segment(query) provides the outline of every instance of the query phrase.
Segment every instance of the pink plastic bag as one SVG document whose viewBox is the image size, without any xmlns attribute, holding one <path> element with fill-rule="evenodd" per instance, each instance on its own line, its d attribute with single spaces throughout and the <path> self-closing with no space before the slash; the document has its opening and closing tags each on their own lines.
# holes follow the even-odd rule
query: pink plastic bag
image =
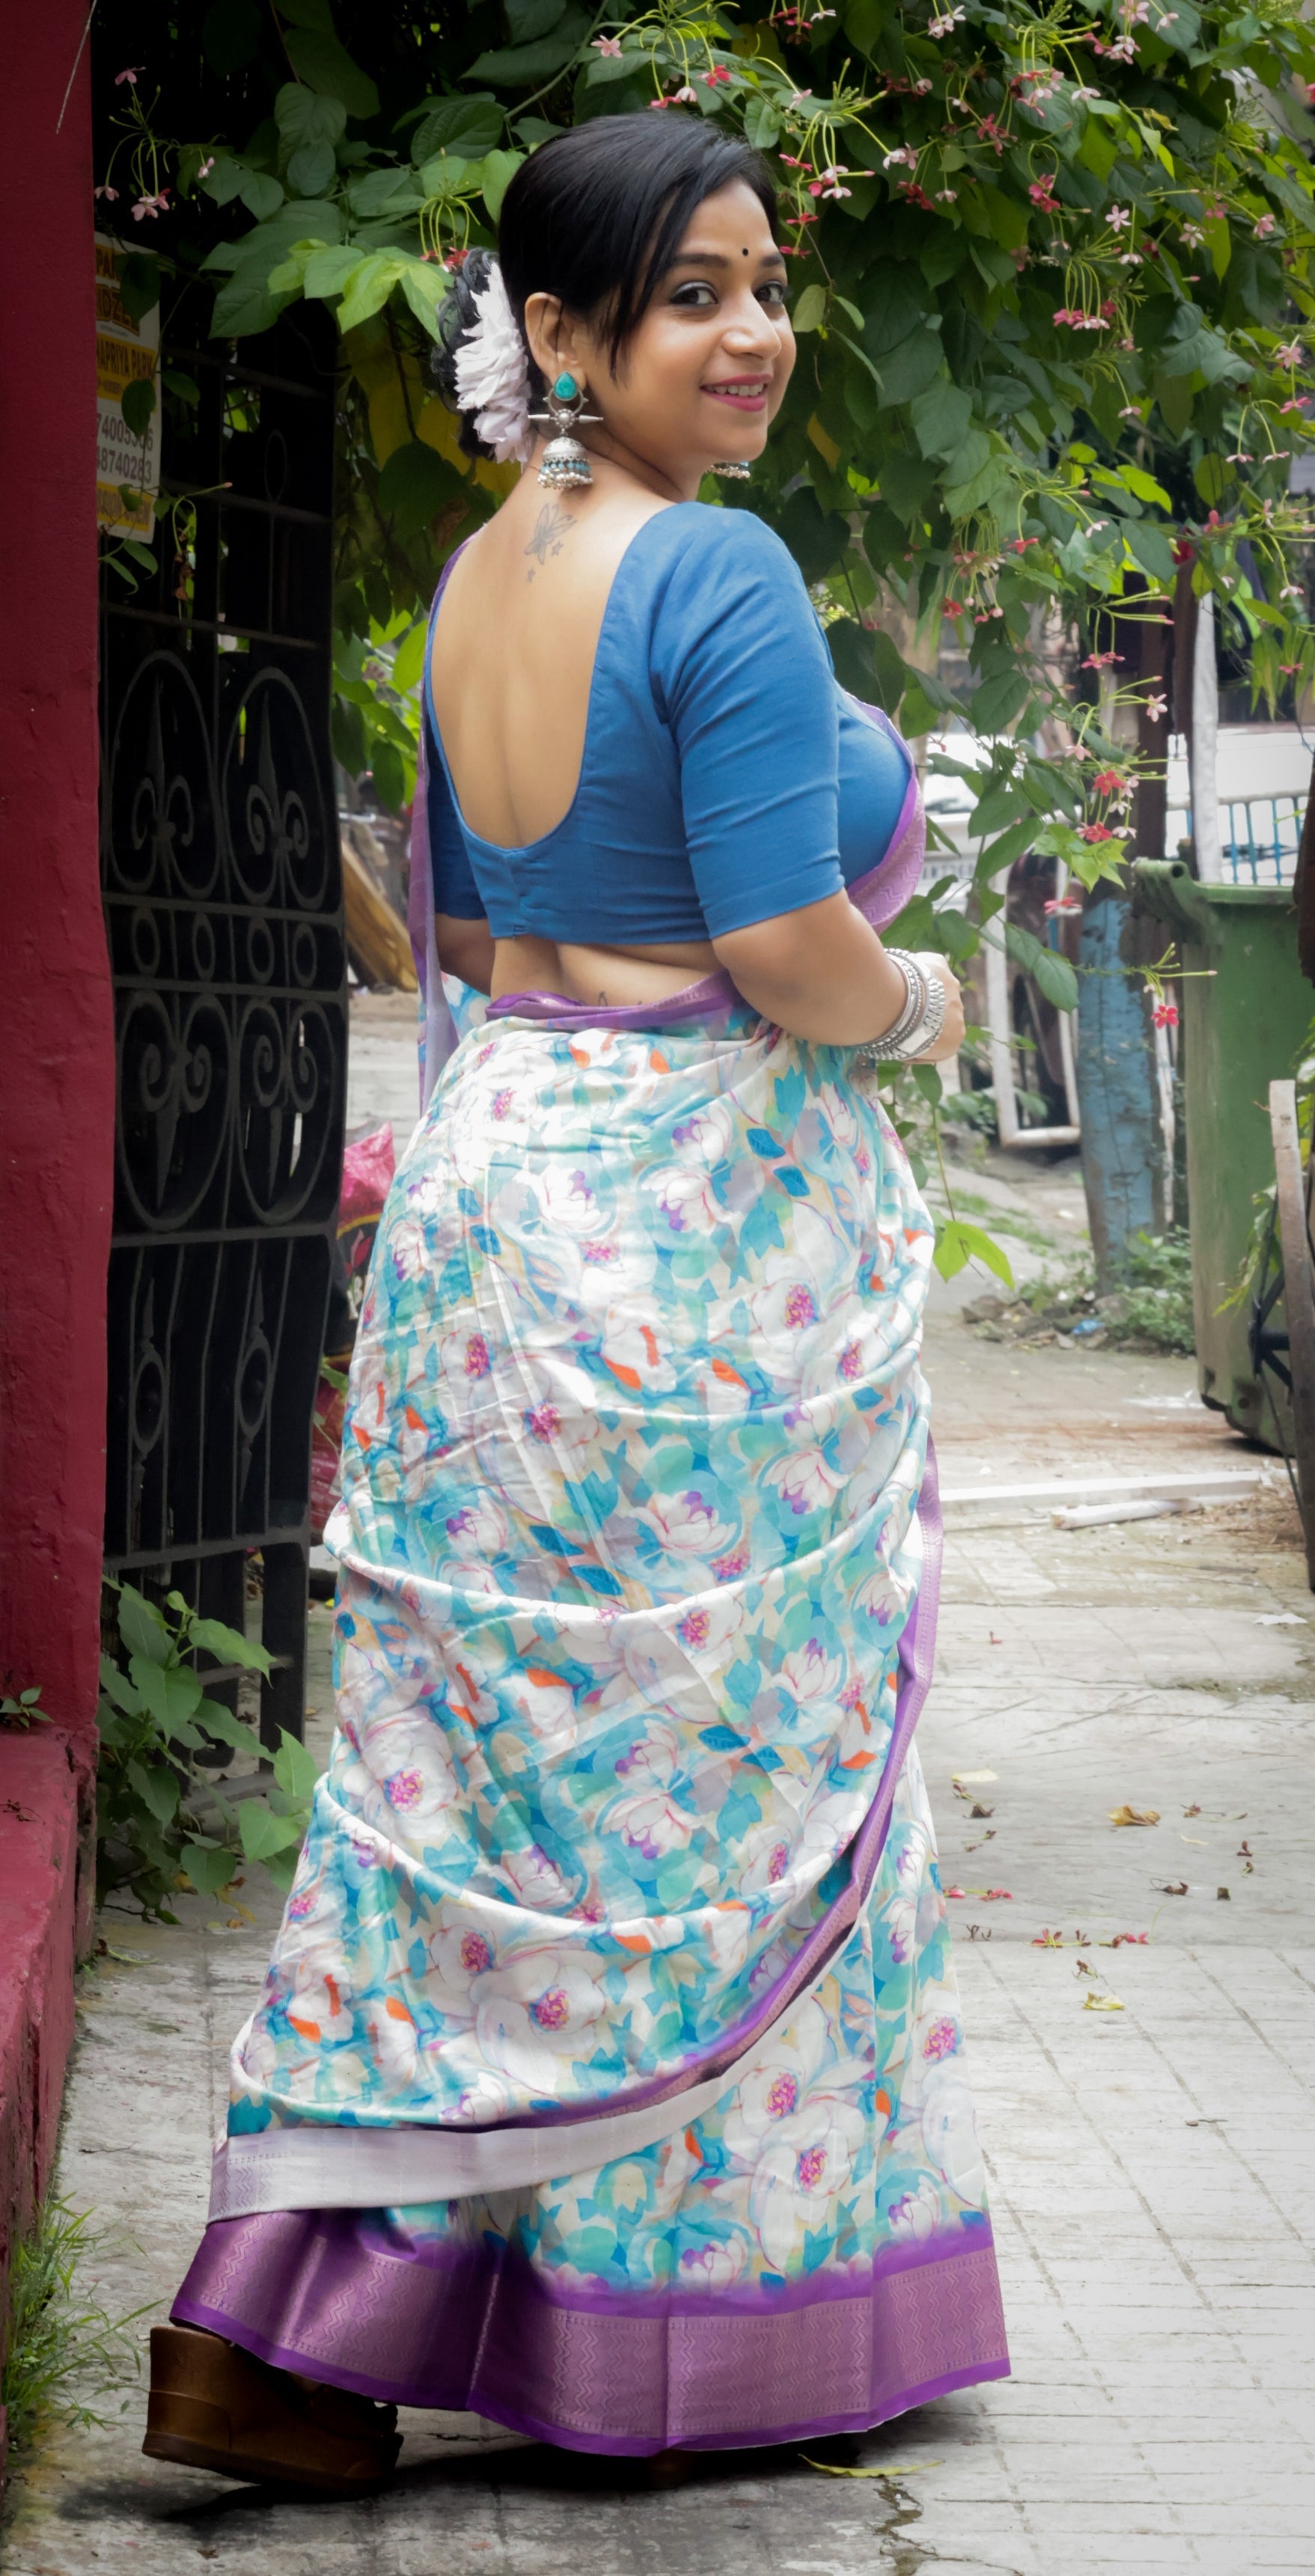
<svg viewBox="0 0 1315 2576">
<path fill-rule="evenodd" d="M 359 1315 L 374 1239 L 396 1165 L 391 1125 L 386 1124 L 344 1148 L 342 1185 L 338 1215 L 338 1235 L 346 1267 L 348 1292 L 354 1317 Z M 345 1398 L 342 1371 L 325 1364 L 318 1382 L 314 1404 L 310 1480 L 310 1514 L 312 1542 L 318 1545 L 337 1496 Z"/>
</svg>

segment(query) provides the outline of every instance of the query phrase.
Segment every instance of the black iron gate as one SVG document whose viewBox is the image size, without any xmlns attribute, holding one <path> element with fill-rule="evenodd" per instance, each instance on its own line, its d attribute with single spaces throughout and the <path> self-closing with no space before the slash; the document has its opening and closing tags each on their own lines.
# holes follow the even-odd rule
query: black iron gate
<svg viewBox="0 0 1315 2576">
<path fill-rule="evenodd" d="M 330 743 L 333 329 L 303 308 L 239 350 L 165 346 L 162 363 L 197 386 L 199 400 L 166 405 L 163 492 L 180 504 L 156 529 L 157 572 L 126 598 L 107 572 L 103 613 L 103 887 L 116 1002 L 117 1068 L 115 1209 L 108 1312 L 107 1569 L 168 1581 L 209 1614 L 243 1627 L 249 1560 L 259 1550 L 264 1642 L 277 1660 L 261 1706 L 265 1741 L 303 1725 L 310 1431 L 340 1177 L 347 1038 L 341 883 Z"/>
</svg>

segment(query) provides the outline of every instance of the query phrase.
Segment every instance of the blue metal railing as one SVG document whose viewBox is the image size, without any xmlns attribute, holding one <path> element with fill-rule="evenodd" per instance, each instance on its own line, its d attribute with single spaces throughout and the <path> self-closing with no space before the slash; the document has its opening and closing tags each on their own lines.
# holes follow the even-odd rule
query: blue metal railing
<svg viewBox="0 0 1315 2576">
<path fill-rule="evenodd" d="M 1220 802 L 1221 853 L 1226 881 L 1244 884 L 1290 884 L 1294 874 L 1304 809 L 1303 801 L 1290 794 Z M 1165 854 L 1175 856 L 1179 840 L 1192 836 L 1191 808 L 1169 808 Z"/>
</svg>

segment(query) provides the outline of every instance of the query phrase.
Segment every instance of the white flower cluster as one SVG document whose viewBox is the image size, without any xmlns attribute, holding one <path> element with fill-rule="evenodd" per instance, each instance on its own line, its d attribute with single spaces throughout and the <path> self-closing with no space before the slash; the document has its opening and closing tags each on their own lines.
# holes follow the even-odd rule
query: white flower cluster
<svg viewBox="0 0 1315 2576">
<path fill-rule="evenodd" d="M 455 373 L 458 398 L 462 411 L 473 412 L 475 431 L 499 462 L 528 463 L 534 444 L 529 419 L 529 373 L 526 349 L 510 305 L 500 268 L 493 266 L 486 287 L 475 296 L 477 321 L 455 353 Z"/>
</svg>

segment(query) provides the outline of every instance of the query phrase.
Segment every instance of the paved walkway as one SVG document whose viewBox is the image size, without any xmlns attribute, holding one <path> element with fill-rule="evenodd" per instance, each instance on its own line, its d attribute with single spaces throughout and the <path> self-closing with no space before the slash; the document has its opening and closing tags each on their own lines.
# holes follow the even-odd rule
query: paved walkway
<svg viewBox="0 0 1315 2576">
<path fill-rule="evenodd" d="M 622 2470 L 509 2442 L 471 2420 L 410 2416 L 398 2485 L 368 2507 L 297 2505 L 140 2459 L 141 2394 L 109 2432 L 51 2437 L 15 2494 L 5 2565 L 19 2576 L 175 2576 L 213 2563 L 268 2576 L 915 2576 L 922 2570 L 1045 2576 L 1189 2569 L 1234 2576 L 1315 2566 L 1311 2167 L 1314 1962 L 1307 1915 L 1309 1770 L 1300 1761 L 1315 1662 L 1315 1605 L 1305 1590 L 1291 1505 L 1279 1494 L 1191 1518 L 1060 1533 L 1043 1517 L 960 1518 L 949 1531 L 940 1670 L 920 1732 L 956 1924 L 970 2047 L 992 2180 L 1015 2377 L 947 2399 L 863 2440 L 864 2479 L 839 2479 L 775 2452 L 701 2461 L 689 2487 L 655 2495 Z M 203 2223 L 209 2143 L 222 2111 L 226 2048 L 259 1978 L 272 1908 L 251 1925 L 197 1901 L 177 1932 L 107 1920 L 108 1952 L 87 1978 L 62 2186 L 137 2241 L 97 2265 L 110 2301 L 169 2300 Z M 978 1344 L 944 1298 L 929 1338 L 944 1480 L 959 1485 L 1048 1471 L 1250 1464 L 1240 1446 L 1190 1403 L 1191 1363 Z M 312 1741 L 328 1734 L 321 1612 Z M 1065 1203 L 1063 1175 L 1027 1184 L 1034 1209 Z M 1158 1808 L 1158 1825 L 1116 1829 L 1111 1809 Z"/>
</svg>

